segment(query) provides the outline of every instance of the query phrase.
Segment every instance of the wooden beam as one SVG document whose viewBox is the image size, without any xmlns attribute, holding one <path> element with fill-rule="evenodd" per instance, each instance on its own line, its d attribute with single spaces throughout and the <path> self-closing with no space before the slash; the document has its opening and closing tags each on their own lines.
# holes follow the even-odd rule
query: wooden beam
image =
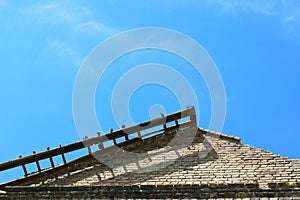
<svg viewBox="0 0 300 200">
<path fill-rule="evenodd" d="M 25 165 L 30 163 L 37 162 L 37 165 L 39 165 L 37 161 L 45 159 L 50 159 L 51 166 L 54 167 L 54 163 L 52 157 L 56 156 L 61 155 L 65 165 L 67 163 L 64 154 L 84 148 L 87 146 L 91 146 L 95 144 L 102 144 L 103 142 L 113 140 L 116 145 L 116 139 L 123 136 L 127 139 L 129 134 L 138 133 L 139 136 L 143 137 L 141 135 L 141 131 L 152 128 L 157 126 L 162 125 L 166 128 L 166 123 L 170 122 L 175 121 L 177 127 L 179 125 L 178 120 L 186 117 L 190 117 L 190 122 L 195 125 L 197 124 L 196 120 L 196 116 L 195 112 L 194 107 L 189 107 L 185 110 L 181 111 L 165 116 L 145 122 L 139 124 L 134 126 L 128 127 L 123 127 L 123 129 L 115 131 L 111 130 L 111 133 L 104 135 L 99 134 L 96 137 L 73 143 L 65 146 L 61 146 L 53 149 L 47 148 L 47 151 L 33 154 L 29 156 L 21 157 L 18 159 L 6 162 L 0 164 L 0 171 L 2 171 L 13 168 L 17 167 L 22 166 L 25 176 L 29 175 L 28 174 Z M 129 142 L 132 140 L 126 140 Z"/>
<path fill-rule="evenodd" d="M 4 189 L 6 185 L 7 186 L 11 186 L 23 184 L 31 181 L 36 179 L 37 178 L 45 177 L 51 175 L 62 173 L 70 172 L 80 166 L 79 163 L 83 163 L 88 161 L 91 162 L 96 162 L 96 160 L 93 156 L 93 154 L 88 154 L 86 155 L 71 161 L 67 163 L 65 160 L 65 164 L 56 166 L 55 168 L 50 168 L 43 170 L 39 173 L 27 174 L 26 170 L 25 177 L 2 184 L 0 184 L 0 189 Z M 190 121 L 180 124 L 179 126 L 175 125 L 167 128 L 166 132 L 163 134 L 172 134 L 177 132 L 178 128 L 183 129 L 187 127 L 189 127 L 195 123 L 191 121 Z M 126 141 L 126 140 L 116 145 L 120 147 L 125 146 L 133 142 L 140 141 L 141 141 L 141 138 L 137 137 Z M 97 151 L 109 151 L 110 148 L 113 148 L 111 147 L 107 147 L 107 148 L 99 150 Z"/>
</svg>

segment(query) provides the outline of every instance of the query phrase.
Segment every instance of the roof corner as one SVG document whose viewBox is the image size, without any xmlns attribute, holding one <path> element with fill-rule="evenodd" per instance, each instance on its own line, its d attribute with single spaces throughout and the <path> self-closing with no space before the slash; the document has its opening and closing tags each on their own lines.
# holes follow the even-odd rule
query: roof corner
<svg viewBox="0 0 300 200">
<path fill-rule="evenodd" d="M 207 135 L 218 138 L 226 140 L 232 142 L 240 144 L 242 144 L 242 139 L 238 137 L 226 135 L 226 134 L 221 133 L 213 131 L 203 128 L 198 127 L 198 130 L 204 134 Z"/>
</svg>

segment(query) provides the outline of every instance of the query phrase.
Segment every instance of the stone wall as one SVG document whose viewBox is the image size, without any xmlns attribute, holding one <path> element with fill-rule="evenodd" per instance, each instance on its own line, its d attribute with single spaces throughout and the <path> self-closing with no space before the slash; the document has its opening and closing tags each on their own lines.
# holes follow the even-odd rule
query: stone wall
<svg viewBox="0 0 300 200">
<path fill-rule="evenodd" d="M 258 185 L 252 184 L 245 185 L 241 184 L 235 184 L 231 185 L 199 185 L 155 186 L 116 186 L 112 187 L 104 186 L 94 186 L 72 187 L 38 187 L 34 188 L 30 187 L 8 187 L 6 190 L 7 194 L 1 194 L 0 199 L 181 199 L 185 198 L 190 199 L 224 199 L 222 198 L 231 199 L 239 198 L 246 199 L 283 199 L 300 199 L 300 191 L 299 187 L 282 187 L 279 185 L 275 185 L 270 189 L 265 190 L 258 187 Z"/>
</svg>

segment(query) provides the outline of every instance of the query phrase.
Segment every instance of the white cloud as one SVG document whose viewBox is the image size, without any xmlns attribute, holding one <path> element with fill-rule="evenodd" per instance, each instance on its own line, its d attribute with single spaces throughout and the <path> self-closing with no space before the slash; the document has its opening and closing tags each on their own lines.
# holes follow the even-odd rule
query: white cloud
<svg viewBox="0 0 300 200">
<path fill-rule="evenodd" d="M 300 2 L 298 1 L 288 0 L 290 1 L 282 0 L 233 0 L 229 1 L 223 0 L 209 0 L 207 4 L 217 7 L 222 14 L 228 13 L 237 18 L 241 14 L 246 13 L 263 15 L 274 18 L 276 20 L 280 23 L 284 31 L 290 34 L 296 35 L 300 33 Z"/>
<path fill-rule="evenodd" d="M 93 12 L 87 7 L 81 5 L 73 1 L 52 1 L 54 2 L 28 6 L 21 8 L 21 14 L 25 17 L 32 23 L 42 27 L 46 26 L 50 26 L 50 29 L 53 29 L 52 34 L 44 36 L 46 41 L 46 45 L 44 50 L 40 56 L 42 57 L 57 56 L 63 59 L 72 61 L 71 64 L 80 65 L 81 60 L 87 55 L 82 55 L 82 50 L 78 47 L 79 43 L 77 42 L 84 40 L 95 38 L 99 41 L 99 36 L 104 38 L 117 32 L 115 29 L 99 21 Z M 57 29 L 59 33 L 55 34 Z"/>
<path fill-rule="evenodd" d="M 298 15 L 300 6 L 299 2 L 294 1 L 276 0 L 254 0 L 250 1 L 246 0 L 233 0 L 229 1 L 219 0 L 210 0 L 207 4 L 213 5 L 219 8 L 221 12 L 226 13 L 226 12 L 230 13 L 234 15 L 237 15 L 244 12 L 254 13 L 266 15 L 276 17 L 286 17 L 287 15 L 294 16 Z"/>
<path fill-rule="evenodd" d="M 291 16 L 286 16 L 285 19 L 285 21 L 290 22 L 296 19 L 294 18 L 296 17 L 289 15 Z"/>
<path fill-rule="evenodd" d="M 58 39 L 52 39 L 47 41 L 47 44 L 45 48 L 41 53 L 40 56 L 37 61 L 40 63 L 41 62 L 45 62 L 45 60 L 47 60 L 51 57 L 58 57 L 62 59 L 62 61 L 66 61 L 67 62 L 71 65 L 79 66 L 81 63 L 83 59 L 83 57 L 80 52 L 74 45 L 67 41 L 65 41 Z"/>
<path fill-rule="evenodd" d="M 109 35 L 116 33 L 117 31 L 114 29 L 101 23 L 93 21 L 85 21 L 87 22 L 83 22 L 77 26 L 78 30 L 82 32 L 89 32 L 87 31 L 98 33 L 105 33 Z"/>
<path fill-rule="evenodd" d="M 262 14 L 271 16 L 276 15 L 277 11 L 278 12 L 277 8 L 280 3 L 276 0 L 254 0 L 250 1 L 246 0 L 233 0 L 229 1 L 219 0 L 211 0 L 207 2 L 211 5 L 214 5 L 218 7 L 221 11 L 225 13 L 228 12 L 234 15 L 235 16 L 243 12 L 249 12 Z"/>
<path fill-rule="evenodd" d="M 41 5 L 34 5 L 26 7 L 22 10 L 22 13 L 29 16 L 32 16 L 38 19 L 48 23 L 55 23 L 53 24 L 60 23 L 67 24 L 71 23 L 75 23 L 78 19 L 78 17 L 82 17 L 75 14 L 75 10 L 79 10 L 80 11 L 80 7 L 70 9 L 65 6 L 61 4 L 56 2 L 51 2 L 53 3 L 49 3 Z M 80 13 L 79 11 L 80 15 L 82 15 L 81 12 Z"/>
<path fill-rule="evenodd" d="M 66 28 L 70 29 L 71 31 L 76 30 L 84 29 L 83 33 L 92 32 L 106 34 L 111 34 L 116 31 L 111 27 L 92 19 L 94 17 L 92 12 L 86 7 L 75 3 L 76 2 L 67 3 L 67 1 L 58 1 L 56 2 L 47 3 L 40 5 L 33 5 L 26 7 L 22 9 L 22 14 L 33 17 L 36 19 L 53 26 L 60 26 L 65 29 Z"/>
</svg>

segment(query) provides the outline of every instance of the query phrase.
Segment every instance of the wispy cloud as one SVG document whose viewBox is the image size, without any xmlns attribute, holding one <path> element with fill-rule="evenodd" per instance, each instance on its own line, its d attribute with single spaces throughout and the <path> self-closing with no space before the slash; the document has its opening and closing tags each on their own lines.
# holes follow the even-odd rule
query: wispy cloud
<svg viewBox="0 0 300 200">
<path fill-rule="evenodd" d="M 274 15 L 276 11 L 277 4 L 278 4 L 276 0 L 255 0 L 251 1 L 241 0 L 233 0 L 229 1 L 219 0 L 211 0 L 207 2 L 218 7 L 219 7 L 220 11 L 224 13 L 229 13 L 235 16 L 242 12 L 253 12 L 268 15 Z"/>
<path fill-rule="evenodd" d="M 65 26 L 62 28 L 67 28 L 79 31 L 83 29 L 85 33 L 88 31 L 105 34 L 110 34 L 116 30 L 109 26 L 92 19 L 94 18 L 93 14 L 91 10 L 84 6 L 77 4 L 73 1 L 70 4 L 66 1 L 59 1 L 55 2 L 47 3 L 39 5 L 33 5 L 23 8 L 21 12 L 25 15 L 34 17 L 36 19 L 54 26 Z"/>
<path fill-rule="evenodd" d="M 68 62 L 69 65 L 73 65 L 78 66 L 80 65 L 83 59 L 83 55 L 81 55 L 80 51 L 71 43 L 70 42 L 61 40 L 62 39 L 51 39 L 47 40 L 46 45 L 46 46 L 42 52 L 41 52 L 40 56 L 37 61 L 40 62 L 45 62 L 45 57 L 58 56 L 61 58 L 61 61 L 66 62 Z"/>
<path fill-rule="evenodd" d="M 88 21 L 80 23 L 78 27 L 76 28 L 82 32 L 87 31 L 91 31 L 99 33 L 100 32 L 105 33 L 110 35 L 116 33 L 117 31 L 113 28 L 98 22 L 92 21 Z"/>
<path fill-rule="evenodd" d="M 37 26 L 45 27 L 46 26 L 54 31 L 49 35 L 45 36 L 46 42 L 46 46 L 43 52 L 41 52 L 41 56 L 54 55 L 61 57 L 61 58 L 76 61 L 71 63 L 78 65 L 86 55 L 81 55 L 82 53 L 78 47 L 78 41 L 94 38 L 93 36 L 98 39 L 102 36 L 104 38 L 117 32 L 114 28 L 103 23 L 97 17 L 89 8 L 73 1 L 51 1 L 50 3 L 36 4 L 24 7 L 21 10 L 21 14 L 32 22 L 37 24 Z M 59 35 L 55 33 L 59 31 Z"/>
<path fill-rule="evenodd" d="M 263 15 L 274 18 L 276 20 L 280 23 L 284 31 L 289 34 L 293 36 L 297 36 L 297 39 L 300 32 L 300 2 L 292 0 L 286 1 L 288 0 L 254 0 L 250 1 L 246 0 L 233 0 L 229 1 L 219 0 L 209 0 L 207 4 L 217 7 L 221 13 L 225 14 L 230 14 L 236 18 L 245 13 Z"/>
</svg>

